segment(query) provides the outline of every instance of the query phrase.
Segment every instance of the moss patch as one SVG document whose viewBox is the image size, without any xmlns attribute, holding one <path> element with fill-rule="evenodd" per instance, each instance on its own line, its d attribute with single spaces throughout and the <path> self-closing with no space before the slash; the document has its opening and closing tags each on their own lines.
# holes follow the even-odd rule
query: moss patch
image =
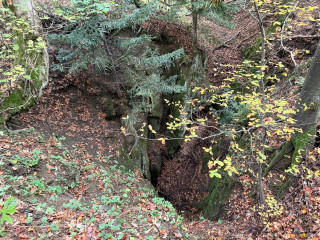
<svg viewBox="0 0 320 240">
<path fill-rule="evenodd" d="M 234 186 L 234 182 L 229 175 L 221 171 L 219 172 L 222 176 L 222 178 L 213 178 L 210 183 L 209 190 L 209 195 L 202 200 L 202 201 L 198 203 L 194 203 L 193 205 L 202 211 L 203 215 L 206 219 L 215 220 L 217 220 L 221 213 L 222 213 L 223 209 L 224 206 L 230 196 L 231 193 Z"/>
<path fill-rule="evenodd" d="M 263 38 L 261 37 L 263 36 L 259 36 L 255 42 L 249 47 L 247 49 L 245 52 L 244 57 L 244 59 L 255 60 L 260 60 L 260 55 L 258 58 L 257 53 L 258 52 L 261 46 Z M 267 36 L 271 33 L 275 32 L 277 26 L 271 25 L 266 29 L 266 34 Z"/>
<path fill-rule="evenodd" d="M 121 151 L 120 149 L 119 159 L 120 157 L 119 161 L 120 159 L 119 163 L 127 169 L 129 170 L 133 170 L 137 168 L 138 168 L 138 167 L 135 162 L 134 162 L 132 158 L 129 157 L 129 152 L 126 150 L 122 149 Z"/>
<path fill-rule="evenodd" d="M 315 134 L 316 128 L 317 127 L 311 127 L 309 130 L 302 134 L 300 134 L 296 136 L 292 139 L 292 142 L 294 146 L 294 152 L 292 158 L 292 164 L 298 164 L 298 157 L 301 156 L 302 156 L 303 159 L 305 156 L 305 151 L 307 147 L 310 143 L 312 138 L 311 136 Z"/>
<path fill-rule="evenodd" d="M 117 114 L 116 115 L 116 110 L 114 105 L 114 101 L 109 99 L 107 100 L 106 101 L 104 105 L 104 109 L 103 110 L 106 115 L 106 119 L 108 120 L 112 120 L 112 119 L 116 118 Z"/>
<path fill-rule="evenodd" d="M 25 104 L 28 99 L 31 96 L 23 97 L 23 90 L 15 90 L 13 93 L 9 94 L 9 96 L 8 97 L 4 99 L 4 101 L 2 105 L 0 105 L 0 111 L 2 110 L 6 110 L 5 113 L 1 114 L 0 115 L 0 126 L 8 119 L 10 115 L 12 115 L 21 111 L 21 109 L 25 109 L 31 106 L 35 103 L 36 99 L 35 98 L 31 98 L 29 102 L 26 104 Z M 24 107 L 23 108 L 19 107 L 21 106 L 24 105 Z"/>
</svg>

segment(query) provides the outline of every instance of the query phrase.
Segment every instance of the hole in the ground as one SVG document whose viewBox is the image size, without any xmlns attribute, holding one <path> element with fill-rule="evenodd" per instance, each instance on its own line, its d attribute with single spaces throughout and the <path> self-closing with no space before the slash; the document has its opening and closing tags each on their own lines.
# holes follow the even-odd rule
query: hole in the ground
<svg viewBox="0 0 320 240">
<path fill-rule="evenodd" d="M 181 141 L 180 145 L 173 157 L 173 158 L 168 157 L 169 155 L 166 148 L 162 150 L 162 165 L 160 173 L 157 179 L 153 180 L 153 184 L 156 188 L 160 196 L 171 202 L 176 209 L 180 212 L 184 211 L 185 216 L 192 217 L 196 216 L 199 211 L 194 205 L 208 195 L 209 184 L 210 182 L 209 171 L 205 157 L 205 152 L 202 148 L 211 146 L 211 141 L 204 141 L 200 139 L 194 139 L 187 142 Z M 200 127 L 197 131 L 198 136 L 207 136 L 211 133 L 208 129 Z"/>
<path fill-rule="evenodd" d="M 314 147 L 316 147 L 316 148 L 320 146 L 320 126 L 318 125 L 316 129 L 317 133 L 316 131 L 316 136 L 315 140 Z"/>
</svg>

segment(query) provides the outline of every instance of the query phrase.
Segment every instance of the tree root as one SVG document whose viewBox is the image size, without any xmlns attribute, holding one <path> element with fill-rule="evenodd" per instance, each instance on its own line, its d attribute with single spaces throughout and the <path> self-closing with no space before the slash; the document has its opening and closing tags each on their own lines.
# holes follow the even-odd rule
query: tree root
<svg viewBox="0 0 320 240">
<path fill-rule="evenodd" d="M 281 149 L 279 153 L 274 156 L 269 165 L 265 170 L 263 174 L 263 178 L 264 176 L 265 178 L 274 165 L 286 155 L 293 151 L 294 150 L 294 146 L 292 142 L 290 140 L 288 143 L 287 141 Z"/>
</svg>

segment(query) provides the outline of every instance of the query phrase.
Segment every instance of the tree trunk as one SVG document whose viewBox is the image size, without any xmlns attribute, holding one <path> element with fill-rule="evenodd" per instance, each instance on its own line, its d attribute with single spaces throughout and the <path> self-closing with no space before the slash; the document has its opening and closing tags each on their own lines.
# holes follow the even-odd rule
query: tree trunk
<svg viewBox="0 0 320 240">
<path fill-rule="evenodd" d="M 18 18 L 20 18 L 29 23 L 30 28 L 21 30 L 13 30 L 13 37 L 14 44 L 20 46 L 14 50 L 15 59 L 13 61 L 13 66 L 21 66 L 26 72 L 23 74 L 30 77 L 16 82 L 18 83 L 23 90 L 17 89 L 13 89 L 9 96 L 2 101 L 2 105 L 0 105 L 0 125 L 2 125 L 9 117 L 18 112 L 23 108 L 28 108 L 42 95 L 44 88 L 48 85 L 49 62 L 49 58 L 42 30 L 42 26 L 34 9 L 33 0 L 2 0 L 3 6 L 11 10 L 11 12 Z M 31 41 L 35 46 L 39 44 L 38 48 L 33 49 L 28 46 L 28 42 Z M 39 47 L 43 45 L 45 47 Z"/>
<path fill-rule="evenodd" d="M 195 0 L 193 0 L 191 1 L 192 5 L 192 16 L 193 32 L 193 44 L 197 45 L 197 38 L 198 22 L 198 12 L 195 5 L 193 4 L 197 1 Z"/>
<path fill-rule="evenodd" d="M 320 44 L 319 42 L 305 81 L 302 88 L 299 99 L 296 104 L 297 112 L 295 116 L 296 124 L 295 122 L 295 127 L 302 130 L 302 132 L 298 132 L 292 137 L 291 141 L 287 142 L 281 149 L 281 150 L 271 161 L 268 167 L 265 171 L 263 175 L 266 176 L 272 167 L 278 163 L 286 155 L 293 152 L 292 159 L 292 164 L 296 164 L 299 156 L 305 157 L 306 150 L 314 143 L 320 105 Z"/>
<path fill-rule="evenodd" d="M 297 121 L 296 125 L 303 130 L 304 133 L 308 132 L 311 129 L 315 129 L 317 123 L 320 104 L 320 44 L 319 42 L 314 56 L 307 76 L 302 88 L 300 95 L 300 100 L 297 105 L 297 113 L 295 118 Z M 305 106 L 307 107 L 305 110 Z"/>
</svg>

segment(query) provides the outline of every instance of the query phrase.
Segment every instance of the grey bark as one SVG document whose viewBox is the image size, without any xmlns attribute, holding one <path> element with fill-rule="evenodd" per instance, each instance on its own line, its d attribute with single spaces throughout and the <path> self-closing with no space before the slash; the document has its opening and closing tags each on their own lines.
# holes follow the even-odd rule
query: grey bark
<svg viewBox="0 0 320 240">
<path fill-rule="evenodd" d="M 198 23 L 198 10 L 197 10 L 195 5 L 193 4 L 197 1 L 195 0 L 191 0 L 192 6 L 192 16 L 193 32 L 193 44 L 197 44 L 198 39 L 197 41 L 198 35 L 197 37 Z"/>
<path fill-rule="evenodd" d="M 319 42 L 309 70 L 305 81 L 302 88 L 297 106 L 297 113 L 295 117 L 296 121 L 296 126 L 300 128 L 305 132 L 311 128 L 316 126 L 318 119 L 319 110 L 320 104 L 320 44 Z"/>
<path fill-rule="evenodd" d="M 319 42 L 315 53 L 309 70 L 305 81 L 302 88 L 299 99 L 296 104 L 297 112 L 294 118 L 296 119 L 295 127 L 296 127 L 302 130 L 302 133 L 297 132 L 293 138 L 298 139 L 299 135 L 310 133 L 310 134 L 315 133 L 316 127 L 318 120 L 319 111 L 320 105 L 320 42 Z M 288 154 L 294 150 L 296 152 L 300 149 L 295 149 L 294 142 L 291 140 L 284 145 L 281 150 L 271 161 L 268 168 L 264 172 L 263 176 L 266 176 L 273 166 L 274 166 L 287 154 Z M 303 151 L 308 145 L 312 145 L 314 141 L 314 137 L 310 136 L 308 141 L 301 140 L 305 142 Z M 295 162 L 295 159 L 292 160 Z"/>
</svg>

